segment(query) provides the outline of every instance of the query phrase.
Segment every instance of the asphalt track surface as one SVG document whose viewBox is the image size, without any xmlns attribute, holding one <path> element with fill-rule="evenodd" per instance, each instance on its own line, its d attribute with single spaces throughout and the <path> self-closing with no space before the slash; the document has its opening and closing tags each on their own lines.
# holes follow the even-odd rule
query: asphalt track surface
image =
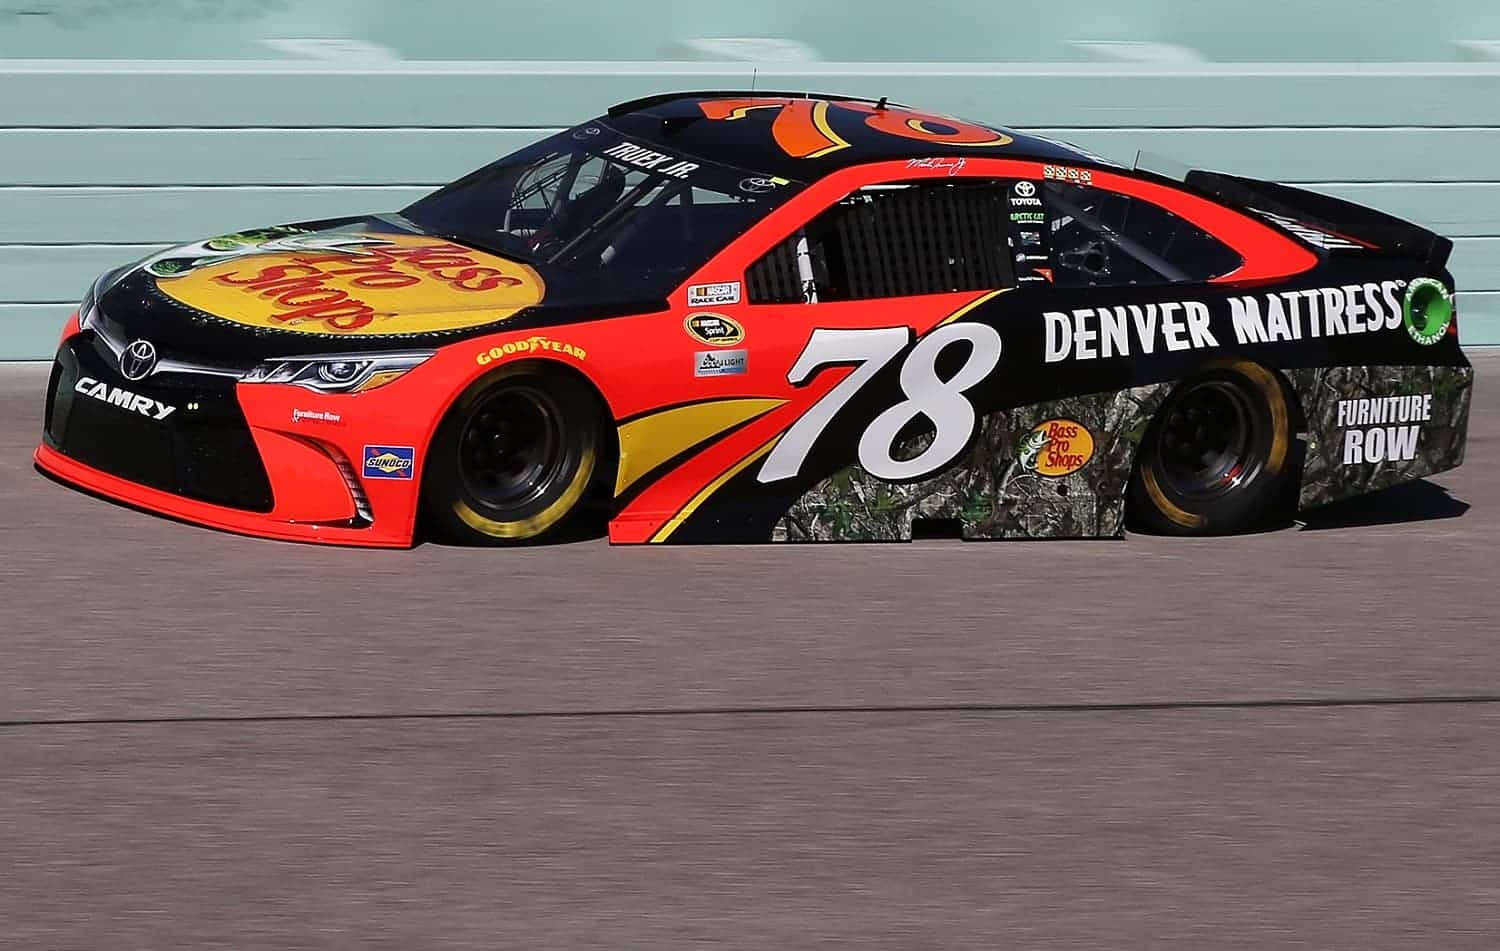
<svg viewBox="0 0 1500 951">
<path fill-rule="evenodd" d="M 1323 512 L 1305 526 L 1235 539 L 803 547 L 613 548 L 599 540 L 526 550 L 465 550 L 428 544 L 406 553 L 329 549 L 233 537 L 145 515 L 56 485 L 31 468 L 46 372 L 37 366 L 0 371 L 0 948 L 204 949 L 695 948 L 1495 948 L 1500 926 L 1500 355 L 1482 354 L 1467 465 L 1453 473 Z"/>
</svg>

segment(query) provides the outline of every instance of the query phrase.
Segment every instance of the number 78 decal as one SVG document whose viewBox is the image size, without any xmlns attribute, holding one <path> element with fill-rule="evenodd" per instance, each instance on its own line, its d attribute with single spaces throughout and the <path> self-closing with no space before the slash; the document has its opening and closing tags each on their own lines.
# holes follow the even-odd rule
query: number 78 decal
<svg viewBox="0 0 1500 951">
<path fill-rule="evenodd" d="M 927 476 L 952 462 L 972 440 L 977 424 L 976 410 L 963 393 L 987 377 L 999 362 L 1002 346 L 1000 334 L 988 324 L 948 324 L 929 333 L 911 351 L 900 368 L 899 383 L 906 398 L 877 415 L 866 428 L 858 444 L 858 463 L 873 476 L 890 481 L 907 481 Z M 905 327 L 871 329 L 816 329 L 786 378 L 795 386 L 805 385 L 820 368 L 854 363 L 853 370 L 799 418 L 770 452 L 756 479 L 763 484 L 797 476 L 812 448 L 839 411 L 910 343 L 913 331 Z M 923 415 L 935 425 L 934 439 L 921 453 L 909 459 L 894 459 L 895 439 L 908 424 Z M 971 348 L 964 365 L 946 381 L 937 375 L 936 363 L 943 350 L 958 341 L 967 341 Z"/>
</svg>

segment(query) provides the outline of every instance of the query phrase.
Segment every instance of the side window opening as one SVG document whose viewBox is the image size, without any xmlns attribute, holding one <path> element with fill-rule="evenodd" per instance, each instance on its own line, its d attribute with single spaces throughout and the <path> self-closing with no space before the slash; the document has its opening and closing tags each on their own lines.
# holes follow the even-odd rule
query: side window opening
<svg viewBox="0 0 1500 951">
<path fill-rule="evenodd" d="M 837 301 L 1004 288 L 1015 282 L 1010 257 L 1006 183 L 991 181 L 873 185 L 850 194 L 770 250 L 746 274 L 751 303 L 780 303 Z"/>
<path fill-rule="evenodd" d="M 1244 262 L 1236 252 L 1184 219 L 1148 201 L 1096 188 L 1048 180 L 1045 184 L 1056 285 L 1064 287 L 1114 286 L 1118 285 L 1204 282 L 1231 272 Z"/>
</svg>

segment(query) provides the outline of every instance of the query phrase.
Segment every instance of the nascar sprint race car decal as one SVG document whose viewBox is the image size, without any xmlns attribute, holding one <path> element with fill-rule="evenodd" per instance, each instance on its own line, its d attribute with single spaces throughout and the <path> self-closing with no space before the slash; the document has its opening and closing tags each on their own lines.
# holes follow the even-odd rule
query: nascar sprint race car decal
<svg viewBox="0 0 1500 951">
<path fill-rule="evenodd" d="M 65 329 L 50 381 L 38 466 L 59 479 L 151 511 L 250 535 L 357 545 L 410 546 L 420 531 L 484 545 L 558 538 L 586 513 L 604 511 L 615 543 L 901 540 L 934 523 L 966 538 L 1115 537 L 1128 527 L 1177 534 L 1235 533 L 1303 509 L 1450 469 L 1462 462 L 1473 373 L 1459 346 L 1449 241 L 1408 222 L 1308 191 L 1202 170 L 1176 180 L 1117 165 L 1061 142 L 879 101 L 802 93 L 676 93 L 636 101 L 493 162 L 397 212 L 278 226 L 186 244 L 100 276 Z"/>
</svg>

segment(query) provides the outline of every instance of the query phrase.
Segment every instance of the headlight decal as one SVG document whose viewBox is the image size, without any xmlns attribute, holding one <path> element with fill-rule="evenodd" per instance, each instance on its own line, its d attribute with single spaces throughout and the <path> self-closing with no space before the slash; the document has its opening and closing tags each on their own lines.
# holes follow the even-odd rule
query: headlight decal
<svg viewBox="0 0 1500 951">
<path fill-rule="evenodd" d="M 333 354 L 316 356 L 275 358 L 261 363 L 242 378 L 243 383 L 293 384 L 324 393 L 351 393 L 364 392 L 389 384 L 432 357 L 436 351 L 425 350 L 366 354 Z"/>
</svg>

